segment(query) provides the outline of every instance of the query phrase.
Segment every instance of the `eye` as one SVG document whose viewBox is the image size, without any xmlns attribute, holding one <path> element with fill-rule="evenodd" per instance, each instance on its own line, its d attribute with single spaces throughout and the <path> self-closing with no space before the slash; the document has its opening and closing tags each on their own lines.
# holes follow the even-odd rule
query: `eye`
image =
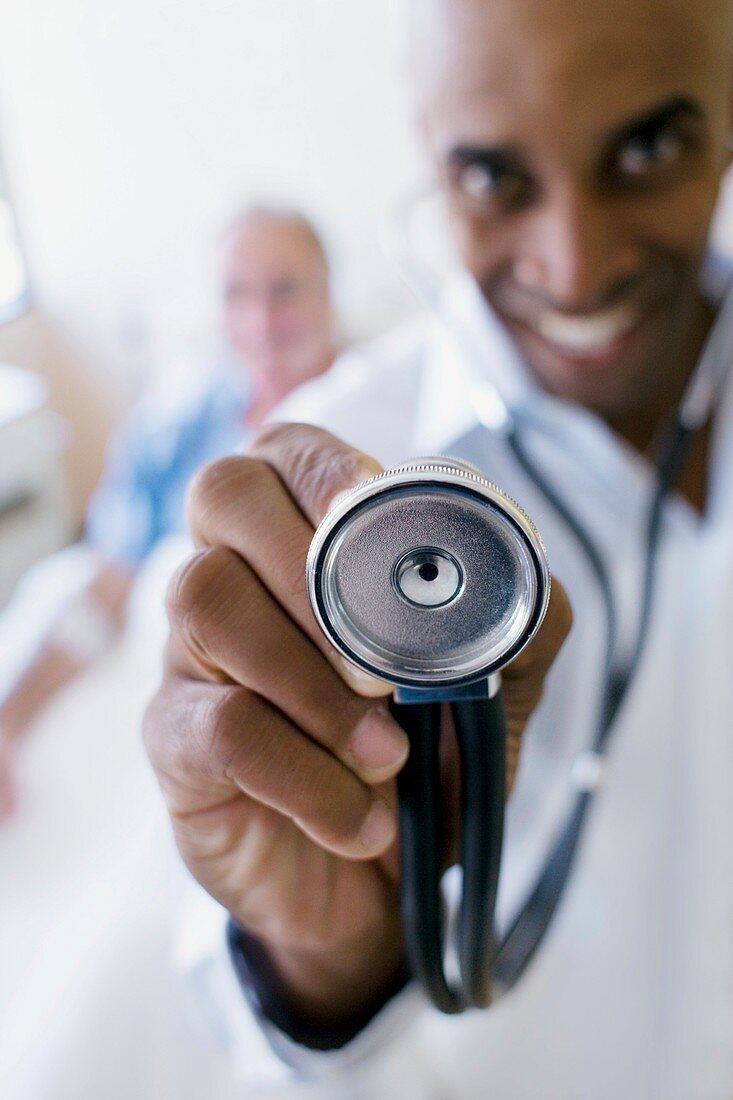
<svg viewBox="0 0 733 1100">
<path fill-rule="evenodd" d="M 521 204 L 532 188 L 526 172 L 514 159 L 504 155 L 484 154 L 480 158 L 475 156 L 455 157 L 449 167 L 450 186 L 455 200 L 466 207 L 468 212 L 478 215 L 493 215 Z"/>
<path fill-rule="evenodd" d="M 464 165 L 457 170 L 455 180 L 456 188 L 466 197 L 474 201 L 480 201 L 492 198 L 497 190 L 497 173 L 488 164 L 470 163 Z"/>
<path fill-rule="evenodd" d="M 685 143 L 680 135 L 669 129 L 663 129 L 647 135 L 640 134 L 627 140 L 617 156 L 617 167 L 620 172 L 630 177 L 639 177 L 674 165 L 680 160 L 685 150 Z"/>
</svg>

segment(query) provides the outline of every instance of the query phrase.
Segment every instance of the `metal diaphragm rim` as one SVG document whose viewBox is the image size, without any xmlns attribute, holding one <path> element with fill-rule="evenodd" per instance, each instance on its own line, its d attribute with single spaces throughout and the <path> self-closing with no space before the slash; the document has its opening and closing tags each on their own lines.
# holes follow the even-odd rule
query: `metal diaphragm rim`
<svg viewBox="0 0 733 1100">
<path fill-rule="evenodd" d="M 483 678 L 508 663 L 532 638 L 544 615 L 549 597 L 549 572 L 541 541 L 530 521 L 523 523 L 524 515 L 513 502 L 490 485 L 491 492 L 482 491 L 481 479 L 472 473 L 469 479 L 451 465 L 449 469 L 432 470 L 423 466 L 417 479 L 411 476 L 412 471 L 399 471 L 400 477 L 381 475 L 339 499 L 337 508 L 326 516 L 313 540 L 308 569 L 308 587 L 315 614 L 321 626 L 338 650 L 352 662 L 372 675 L 401 686 L 418 687 L 470 683 Z M 348 641 L 334 624 L 323 589 L 323 565 L 332 544 L 346 523 L 375 496 L 381 496 L 396 487 L 404 490 L 411 488 L 418 492 L 431 488 L 444 490 L 451 487 L 492 506 L 519 536 L 536 581 L 534 604 L 521 635 L 498 657 L 459 672 L 449 669 L 432 672 L 398 669 L 374 663 L 369 653 L 361 652 Z"/>
</svg>

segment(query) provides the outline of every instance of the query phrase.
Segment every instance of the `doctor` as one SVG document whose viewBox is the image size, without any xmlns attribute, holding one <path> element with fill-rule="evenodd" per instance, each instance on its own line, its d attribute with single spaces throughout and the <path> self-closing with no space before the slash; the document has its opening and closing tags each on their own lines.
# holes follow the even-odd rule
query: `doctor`
<svg viewBox="0 0 733 1100">
<path fill-rule="evenodd" d="M 636 647 L 645 564 L 645 533 L 662 438 L 702 355 L 724 364 L 733 353 L 730 313 L 720 314 L 726 284 L 708 254 L 709 227 L 729 153 L 733 47 L 730 0 L 606 0 L 412 0 L 412 62 L 422 124 L 468 275 L 446 294 L 442 322 L 428 321 L 341 360 L 330 374 L 291 398 L 281 415 L 327 427 L 273 426 L 263 433 L 249 456 L 208 466 L 190 494 L 190 521 L 199 549 L 171 586 L 167 676 L 146 718 L 146 738 L 185 862 L 216 905 L 185 955 L 197 994 L 227 1033 L 236 1065 L 251 1083 L 328 1078 L 337 1095 L 448 1097 L 720 1100 L 733 1094 L 733 869 L 730 858 L 733 683 L 733 393 L 726 378 L 686 450 L 674 490 L 665 499 L 653 606 L 640 666 L 612 729 L 609 751 L 591 775 L 582 765 L 597 725 L 606 641 L 603 599 L 580 542 L 491 425 L 491 393 L 500 392 L 532 461 L 561 495 L 606 564 L 618 625 L 613 661 L 622 667 Z M 552 570 L 568 591 L 575 618 L 571 629 L 560 583 L 545 626 L 505 683 L 513 747 L 523 746 L 511 800 L 498 914 L 505 928 L 532 888 L 580 788 L 596 790 L 569 886 L 540 950 L 517 986 L 492 1010 L 451 1019 L 437 1016 L 404 978 L 396 892 L 394 780 L 406 753 L 404 741 L 379 704 L 376 685 L 356 680 L 320 638 L 307 606 L 303 576 L 309 535 L 334 494 L 379 468 L 365 453 L 388 465 L 412 454 L 448 452 L 475 462 L 523 504 L 546 538 Z M 468 372 L 485 384 L 482 396 L 464 382 Z"/>
</svg>

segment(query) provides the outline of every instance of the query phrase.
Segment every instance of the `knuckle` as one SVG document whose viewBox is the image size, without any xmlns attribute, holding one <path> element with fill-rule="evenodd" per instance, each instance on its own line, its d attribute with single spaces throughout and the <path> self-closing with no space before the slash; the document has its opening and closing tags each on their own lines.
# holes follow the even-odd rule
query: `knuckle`
<svg viewBox="0 0 733 1100">
<path fill-rule="evenodd" d="M 148 705 L 142 720 L 142 740 L 152 765 L 159 777 L 205 776 L 210 779 L 232 781 L 233 765 L 244 752 L 252 759 L 257 755 L 253 747 L 267 738 L 259 737 L 257 697 L 247 689 L 232 685 L 202 686 L 184 679 L 175 677 L 165 681 Z"/>
<path fill-rule="evenodd" d="M 197 750 L 217 774 L 223 774 L 230 778 L 234 763 L 257 741 L 252 732 L 256 726 L 255 703 L 254 697 L 247 689 L 234 686 L 220 688 L 210 701 L 196 729 Z"/>
<path fill-rule="evenodd" d="M 149 759 L 154 767 L 159 757 L 161 742 L 161 725 L 163 716 L 165 712 L 164 696 L 166 689 L 163 684 L 148 703 L 143 714 L 141 728 L 143 744 Z"/>
<path fill-rule="evenodd" d="M 183 635 L 195 640 L 205 631 L 217 606 L 230 595 L 235 571 L 238 586 L 244 585 L 249 574 L 246 568 L 234 552 L 226 547 L 205 548 L 193 555 L 177 572 L 170 583 L 166 599 L 167 610 L 171 625 Z"/>
<path fill-rule="evenodd" d="M 318 431 L 305 425 L 291 422 L 272 422 L 260 428 L 255 437 L 250 447 L 250 454 L 254 456 L 261 452 L 278 451 L 282 449 L 289 449 L 293 444 L 298 442 L 301 436 L 310 431 Z"/>
<path fill-rule="evenodd" d="M 198 555 L 188 559 L 175 571 L 168 584 L 165 599 L 165 604 L 168 620 L 172 628 L 176 628 L 187 609 L 183 602 L 187 597 L 187 575 Z"/>
<path fill-rule="evenodd" d="M 142 723 L 142 739 L 149 759 L 157 774 L 179 774 L 188 769 L 191 763 L 190 737 L 196 723 L 197 704 L 188 691 L 186 682 L 167 678 L 150 701 L 144 713 Z"/>
<path fill-rule="evenodd" d="M 189 523 L 194 533 L 205 542 L 216 540 L 220 524 L 241 511 L 270 488 L 274 475 L 270 467 L 264 462 L 252 457 L 235 455 L 222 457 L 206 464 L 194 476 L 187 491 L 186 508 Z"/>
<path fill-rule="evenodd" d="M 324 511 L 330 504 L 335 494 L 346 485 L 352 485 L 363 479 L 363 472 L 359 465 L 357 452 L 324 447 L 322 439 L 313 439 L 299 451 L 293 471 L 293 482 L 297 496 L 305 494 L 314 501 L 319 511 Z"/>
<path fill-rule="evenodd" d="M 308 545 L 304 540 L 301 527 L 294 524 L 289 530 L 284 530 L 278 540 L 278 544 L 270 560 L 270 567 L 277 572 L 277 587 L 283 592 L 286 608 L 296 607 L 303 601 L 306 591 L 306 564 Z"/>
<path fill-rule="evenodd" d="M 362 790 L 357 780 L 345 781 L 339 785 L 335 785 L 330 770 L 324 768 L 308 778 L 307 784 L 302 793 L 306 803 L 311 806 L 313 815 L 328 835 L 338 842 L 350 844 L 356 840 L 369 810 L 371 802 L 366 790 Z"/>
<path fill-rule="evenodd" d="M 226 493 L 243 459 L 237 456 L 226 456 L 206 463 L 194 475 L 189 484 L 187 494 L 187 511 L 189 516 L 199 518 L 208 514 L 212 508 L 218 505 L 222 495 Z"/>
<path fill-rule="evenodd" d="M 365 477 L 365 464 L 373 465 L 375 471 L 381 468 L 373 460 L 338 440 L 323 430 L 307 424 L 282 423 L 270 425 L 261 433 L 255 445 L 254 452 L 261 451 L 267 454 L 277 453 L 283 456 L 288 465 L 288 478 L 296 499 L 304 499 L 318 503 L 323 507 L 329 504 L 335 493 L 346 485 L 353 485 Z"/>
<path fill-rule="evenodd" d="M 261 457 L 283 473 L 290 492 L 311 520 L 322 515 L 338 492 L 352 486 L 366 477 L 381 470 L 381 466 L 373 459 L 348 445 L 322 429 L 307 424 L 280 423 L 268 425 L 259 435 L 250 452 Z"/>
</svg>

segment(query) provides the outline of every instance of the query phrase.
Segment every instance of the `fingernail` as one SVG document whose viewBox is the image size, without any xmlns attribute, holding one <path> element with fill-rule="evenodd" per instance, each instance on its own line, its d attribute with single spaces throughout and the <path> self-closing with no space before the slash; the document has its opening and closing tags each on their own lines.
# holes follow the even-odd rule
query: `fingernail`
<svg viewBox="0 0 733 1100">
<path fill-rule="evenodd" d="M 338 655 L 342 678 L 355 693 L 367 698 L 385 696 L 392 693 L 393 688 L 390 684 L 377 678 L 362 670 L 346 658 Z"/>
<path fill-rule="evenodd" d="M 353 732 L 349 744 L 350 750 L 357 763 L 372 772 L 380 773 L 396 770 L 406 759 L 409 747 L 406 735 L 386 712 L 379 710 L 372 710 L 359 721 Z"/>
<path fill-rule="evenodd" d="M 394 838 L 396 831 L 396 823 L 393 814 L 383 802 L 376 801 L 369 812 L 360 831 L 359 838 L 362 845 L 368 851 L 379 852 L 388 846 Z"/>
<path fill-rule="evenodd" d="M 358 484 L 375 476 L 384 471 L 382 465 L 373 457 L 359 450 L 355 457 L 354 468 L 355 484 Z"/>
<path fill-rule="evenodd" d="M 359 454 L 355 459 L 353 467 L 353 480 L 349 477 L 350 485 L 337 492 L 331 500 L 328 507 L 329 511 L 350 494 L 356 486 L 382 472 L 383 468 L 376 460 L 367 455 Z"/>
</svg>

